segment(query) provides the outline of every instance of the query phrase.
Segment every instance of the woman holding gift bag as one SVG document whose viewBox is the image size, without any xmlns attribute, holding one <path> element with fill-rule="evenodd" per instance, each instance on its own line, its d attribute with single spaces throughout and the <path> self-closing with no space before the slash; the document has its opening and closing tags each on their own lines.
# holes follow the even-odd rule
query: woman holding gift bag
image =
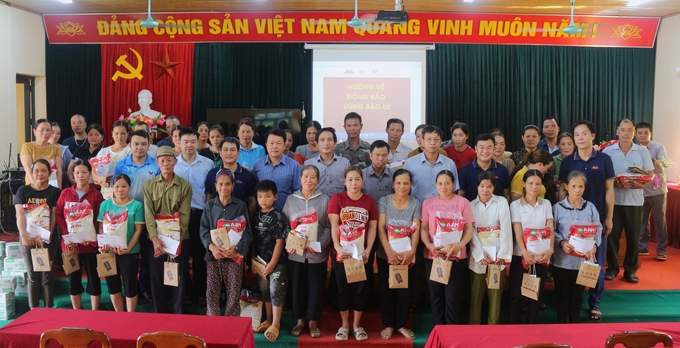
<svg viewBox="0 0 680 348">
<path fill-rule="evenodd" d="M 120 120 L 113 123 L 112 137 L 114 144 L 110 146 L 102 148 L 95 157 L 104 160 L 106 166 L 110 168 L 107 175 L 100 175 L 96 172 L 106 172 L 101 170 L 97 170 L 92 173 L 94 181 L 104 187 L 109 187 L 111 184 L 112 175 L 117 163 L 131 154 L 131 147 L 127 144 L 128 138 L 128 125 L 124 120 Z"/>
<path fill-rule="evenodd" d="M 566 198 L 553 207 L 555 228 L 555 252 L 553 256 L 553 273 L 555 281 L 556 305 L 558 323 L 578 323 L 582 304 L 582 294 L 585 287 L 576 283 L 581 263 L 585 260 L 591 261 L 601 241 L 602 228 L 598 211 L 594 205 L 582 198 L 587 182 L 585 174 L 580 171 L 571 171 L 567 177 L 566 188 L 568 194 Z M 588 248 L 591 243 L 593 247 Z"/>
<path fill-rule="evenodd" d="M 475 218 L 469 201 L 463 197 L 452 193 L 456 183 L 454 175 L 450 170 L 443 170 L 437 173 L 436 184 L 438 196 L 428 198 L 423 202 L 422 207 L 421 239 L 425 246 L 424 255 L 427 274 L 431 275 L 435 257 L 450 263 L 447 285 L 430 279 L 428 284 L 431 306 L 435 325 L 460 323 L 460 312 L 467 261 L 467 254 L 466 245 L 471 240 L 475 222 Z M 451 243 L 437 241 L 450 239 L 450 236 L 443 235 L 454 232 L 460 241 Z M 434 273 L 445 279 L 446 275 Z"/>
<path fill-rule="evenodd" d="M 218 195 L 206 203 L 200 223 L 200 231 L 201 241 L 206 248 L 205 260 L 207 264 L 207 286 L 206 301 L 207 307 L 206 314 L 210 316 L 220 316 L 220 295 L 223 284 L 226 291 L 226 303 L 225 316 L 240 316 L 239 300 L 244 270 L 244 257 L 248 253 L 253 237 L 250 227 L 248 211 L 245 202 L 232 196 L 234 185 L 234 174 L 227 169 L 222 169 L 217 172 L 215 185 Z M 239 242 L 226 248 L 213 243 L 210 230 L 218 228 L 220 220 L 233 221 L 240 217 L 245 217 L 245 221 Z"/>
<path fill-rule="evenodd" d="M 73 154 L 72 159 L 67 171 L 67 179 L 73 184 L 75 184 L 74 172 L 74 168 L 78 159 L 89 162 L 90 158 L 95 158 L 103 147 L 103 142 L 105 135 L 103 128 L 100 124 L 92 123 L 87 128 L 87 132 L 88 142 L 82 146 L 78 147 Z M 91 183 L 95 182 L 91 176 Z"/>
<path fill-rule="evenodd" d="M 412 185 L 412 175 L 407 169 L 398 169 L 393 175 L 392 185 L 394 189 L 394 193 L 381 198 L 378 203 L 379 218 L 378 223 L 378 235 L 381 243 L 376 243 L 380 291 L 381 317 L 385 327 L 381 332 L 381 339 L 390 339 L 395 330 L 406 338 L 411 340 L 416 339 L 413 331 L 405 327 L 409 316 L 410 293 L 412 285 L 420 285 L 411 283 L 414 278 L 412 268 L 420 237 L 421 211 L 421 203 L 416 199 L 410 196 Z M 408 286 L 397 289 L 390 289 L 391 272 L 389 267 L 393 265 L 402 265 L 408 267 Z"/>
<path fill-rule="evenodd" d="M 68 274 L 69 284 L 69 292 L 73 308 L 81 310 L 81 300 L 82 294 L 85 290 L 82 285 L 82 271 L 85 270 L 88 279 L 87 292 L 91 297 L 92 310 L 97 310 L 100 302 L 101 288 L 101 282 L 97 270 L 97 253 L 98 249 L 96 239 L 92 241 L 86 241 L 76 244 L 65 241 L 63 235 L 78 233 L 84 234 L 91 231 L 85 231 L 75 232 L 67 221 L 76 213 L 68 211 L 67 203 L 77 202 L 81 203 L 88 202 L 92 213 L 90 217 L 93 225 L 95 238 L 99 223 L 93 217 L 98 216 L 100 206 L 103 201 L 103 195 L 90 183 L 92 167 L 87 160 L 75 159 L 73 169 L 73 173 L 75 181 L 74 185 L 62 191 L 56 206 L 56 220 L 62 235 L 62 253 L 76 247 L 79 258 L 80 269 Z"/>
<path fill-rule="evenodd" d="M 535 268 L 536 277 L 540 277 L 539 300 L 528 299 L 529 304 L 527 323 L 535 323 L 540 307 L 540 294 L 548 269 L 548 263 L 553 253 L 554 236 L 552 207 L 549 201 L 539 197 L 539 193 L 544 189 L 542 182 L 543 178 L 542 172 L 537 169 L 529 169 L 523 176 L 523 186 L 525 193 L 521 198 L 512 202 L 510 206 L 514 238 L 514 247 L 510 272 L 510 324 L 519 324 L 522 304 L 522 286 L 524 274 Z"/>
<path fill-rule="evenodd" d="M 123 226 L 126 233 L 123 237 L 127 247 L 111 247 L 107 245 L 101 246 L 102 251 L 114 250 L 116 257 L 117 270 L 119 274 L 105 277 L 109 294 L 115 311 L 121 311 L 125 309 L 122 290 L 124 285 L 125 300 L 128 312 L 135 312 L 138 298 L 137 287 L 137 273 L 139 265 L 139 258 L 140 247 L 138 242 L 145 223 L 144 216 L 144 208 L 142 203 L 130 197 L 131 180 L 127 174 L 120 174 L 112 179 L 113 197 L 103 202 L 100 207 L 98 217 L 100 234 L 108 234 L 109 230 L 104 230 L 104 224 L 115 230 Z"/>
<path fill-rule="evenodd" d="M 55 207 L 59 198 L 60 190 L 53 186 L 49 185 L 50 163 L 44 159 L 37 159 L 29 169 L 33 179 L 30 184 L 19 188 L 14 198 L 17 224 L 19 231 L 21 243 L 21 252 L 27 267 L 27 281 L 28 303 L 31 309 L 39 306 L 41 292 L 45 307 L 52 308 L 54 295 L 52 279 L 52 272 L 37 272 L 33 271 L 31 251 L 36 245 L 43 245 L 43 241 L 39 236 L 33 237 L 29 236 L 27 232 L 28 224 L 38 222 L 40 226 L 51 232 L 51 242 L 48 246 L 51 257 L 56 255 L 58 237 L 55 234 Z M 44 212 L 33 219 L 29 215 L 33 208 L 39 208 Z"/>
<path fill-rule="evenodd" d="M 332 259 L 332 266 L 335 272 L 338 289 L 337 298 L 338 309 L 341 316 L 342 324 L 335 336 L 337 341 L 347 341 L 350 333 L 349 322 L 350 298 L 354 293 L 354 314 L 352 330 L 355 339 L 360 342 L 369 338 L 361 324 L 361 318 L 364 310 L 366 309 L 371 285 L 366 280 L 348 283 L 344 262 L 354 263 L 351 258 L 360 259 L 364 262 L 364 270 L 366 274 L 373 271 L 373 263 L 372 250 L 375 241 L 378 216 L 377 204 L 372 197 L 362 192 L 363 178 L 361 169 L 355 166 L 351 166 L 344 171 L 345 191 L 333 195 L 329 203 L 328 212 L 331 225 L 331 236 L 333 240 Z"/>
<path fill-rule="evenodd" d="M 505 281 L 505 264 L 511 261 L 513 242 L 513 236 L 510 211 L 508 203 L 504 197 L 493 194 L 496 183 L 495 175 L 491 172 L 485 171 L 479 174 L 477 178 L 478 197 L 470 203 L 475 217 L 476 230 L 472 237 L 470 251 L 472 256 L 469 260 L 469 268 L 471 272 L 471 287 L 470 324 L 481 324 L 482 305 L 485 293 L 488 293 L 489 306 L 488 313 L 488 325 L 498 324 L 502 297 Z M 496 265 L 500 267 L 500 274 L 497 274 L 498 279 L 495 290 L 488 287 L 486 280 L 489 265 Z"/>
<path fill-rule="evenodd" d="M 289 254 L 288 258 L 289 286 L 292 301 L 291 305 L 293 318 L 298 322 L 291 331 L 292 336 L 299 336 L 304 328 L 305 309 L 309 320 L 308 328 L 312 339 L 322 336 L 318 326 L 323 310 L 323 294 L 326 278 L 328 253 L 331 242 L 330 227 L 327 211 L 330 198 L 316 189 L 319 178 L 319 169 L 313 165 L 305 165 L 301 171 L 301 190 L 289 195 L 283 208 L 283 214 L 289 218 L 293 230 L 297 231 L 302 230 L 298 227 L 303 224 L 309 233 L 311 229 L 316 228 L 316 240 L 320 245 L 321 252 L 317 252 L 310 247 L 306 248 L 302 256 L 296 254 L 296 250 L 288 250 Z M 308 241 L 312 241 L 307 233 Z M 305 220 L 312 220 L 307 224 Z"/>
</svg>

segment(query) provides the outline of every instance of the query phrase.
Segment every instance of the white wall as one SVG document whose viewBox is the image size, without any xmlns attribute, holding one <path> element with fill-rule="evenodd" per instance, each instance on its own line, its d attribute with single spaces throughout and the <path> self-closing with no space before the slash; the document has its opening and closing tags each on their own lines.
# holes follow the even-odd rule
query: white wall
<svg viewBox="0 0 680 348">
<path fill-rule="evenodd" d="M 680 68 L 680 14 L 672 17 L 662 19 L 657 40 L 654 109 L 653 140 L 660 142 L 665 146 L 668 156 L 677 164 L 667 171 L 667 180 L 677 182 L 680 174 L 680 142 L 678 138 L 680 126 L 680 72 L 676 71 Z"/>
<path fill-rule="evenodd" d="M 17 149 L 22 143 L 17 142 L 18 137 L 23 141 L 23 133 L 17 135 L 16 128 L 16 74 L 35 77 L 36 118 L 46 117 L 45 51 L 45 38 L 44 27 L 40 16 L 8 6 L 0 2 L 0 166 L 6 161 L 10 143 L 12 144 L 13 158 L 16 158 Z"/>
</svg>

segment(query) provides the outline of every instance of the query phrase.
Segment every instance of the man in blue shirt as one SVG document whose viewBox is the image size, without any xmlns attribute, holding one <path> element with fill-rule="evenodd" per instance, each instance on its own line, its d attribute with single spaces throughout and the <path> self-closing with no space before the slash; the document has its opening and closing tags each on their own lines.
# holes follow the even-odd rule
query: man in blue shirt
<svg viewBox="0 0 680 348">
<path fill-rule="evenodd" d="M 155 158 L 148 155 L 149 143 L 149 137 L 147 132 L 139 130 L 131 133 L 130 142 L 131 152 L 130 156 L 118 162 L 114 171 L 113 178 L 119 174 L 125 174 L 129 176 L 131 181 L 130 197 L 144 203 L 144 195 L 143 188 L 146 181 L 160 174 L 160 169 Z M 153 248 L 145 229 L 139 239 L 142 257 L 140 261 L 139 293 L 146 299 L 151 301 L 149 270 L 148 259 L 152 256 Z"/>
<path fill-rule="evenodd" d="M 413 196 L 421 202 L 430 197 L 437 196 L 436 181 L 437 174 L 443 170 L 450 170 L 457 177 L 457 169 L 455 164 L 452 160 L 445 156 L 440 155 L 439 151 L 444 134 L 440 128 L 435 126 L 428 126 L 423 129 L 423 136 L 424 152 L 410 158 L 405 162 L 404 167 L 412 173 L 413 181 L 413 185 L 412 190 Z M 456 178 L 454 192 L 460 188 L 458 178 Z"/>
<path fill-rule="evenodd" d="M 614 280 L 618 274 L 619 269 L 618 260 L 619 242 L 622 232 L 625 231 L 627 243 L 623 265 L 624 271 L 624 278 L 631 283 L 638 283 L 639 279 L 636 274 L 638 266 L 638 251 L 644 201 L 643 187 L 649 183 L 644 184 L 634 180 L 627 180 L 622 182 L 615 181 L 614 186 L 615 197 L 612 232 L 607 245 L 607 269 L 605 273 L 605 280 Z M 619 120 L 616 133 L 620 142 L 605 148 L 603 152 L 611 157 L 616 175 L 632 174 L 629 169 L 633 167 L 639 168 L 651 175 L 654 167 L 651 157 L 647 149 L 633 143 L 635 128 L 635 123 L 628 119 Z"/>
<path fill-rule="evenodd" d="M 268 155 L 259 159 L 254 163 L 252 172 L 259 181 L 267 179 L 276 183 L 278 191 L 278 196 L 273 206 L 278 210 L 282 212 L 287 197 L 294 192 L 301 189 L 300 176 L 301 176 L 300 165 L 294 160 L 283 154 L 286 137 L 285 131 L 276 128 L 269 131 L 267 135 L 266 146 Z"/>
<path fill-rule="evenodd" d="M 334 127 L 327 127 L 319 130 L 316 134 L 315 138 L 319 148 L 319 156 L 308 159 L 304 164 L 307 165 L 312 165 L 318 168 L 319 172 L 319 178 L 317 186 L 317 190 L 325 194 L 329 197 L 337 193 L 344 191 L 344 172 L 350 166 L 350 162 L 345 158 L 334 153 L 337 142 L 337 138 Z"/>
<path fill-rule="evenodd" d="M 558 141 L 557 141 L 560 130 L 560 128 L 556 119 L 552 117 L 547 117 L 543 122 L 542 131 L 544 138 L 540 140 L 538 144 L 538 148 L 545 150 L 553 156 L 560 154 Z"/>
<path fill-rule="evenodd" d="M 392 184 L 394 172 L 392 168 L 387 166 L 389 159 L 389 147 L 388 143 L 382 140 L 375 140 L 370 147 L 370 152 L 371 164 L 362 170 L 364 183 L 362 188 L 363 192 L 373 197 L 378 202 L 384 196 L 394 193 L 394 189 Z"/>
<path fill-rule="evenodd" d="M 264 147 L 253 142 L 253 138 L 255 133 L 255 125 L 251 119 L 245 116 L 240 122 L 238 128 L 238 136 L 240 144 L 240 154 L 238 158 L 238 164 L 250 170 L 254 167 L 254 163 L 259 159 L 264 158 L 266 154 Z"/>
<path fill-rule="evenodd" d="M 560 167 L 559 179 L 561 183 L 560 188 L 559 201 L 563 200 L 566 195 L 566 182 L 568 175 L 571 171 L 578 170 L 586 175 L 587 181 L 583 197 L 597 208 L 603 228 L 602 242 L 597 250 L 596 257 L 598 264 L 602 267 L 596 287 L 589 290 L 589 298 L 590 320 L 595 321 L 601 320 L 600 302 L 604 289 L 604 262 L 606 253 L 607 237 L 611 232 L 613 224 L 614 200 L 614 179 L 615 175 L 612 160 L 607 154 L 598 152 L 593 149 L 593 143 L 596 129 L 594 123 L 584 120 L 580 120 L 572 127 L 576 149 L 575 153 L 564 158 Z"/>
<path fill-rule="evenodd" d="M 207 174 L 214 166 L 211 160 L 197 154 L 198 146 L 198 133 L 192 128 L 188 127 L 183 129 L 179 132 L 181 153 L 177 158 L 177 162 L 174 168 L 174 173 L 179 176 L 187 180 L 192 185 L 191 213 L 189 221 L 189 251 L 193 261 L 191 267 L 193 271 L 191 284 L 188 288 L 188 294 L 202 306 L 205 305 L 205 301 L 207 282 L 207 271 L 206 264 L 204 260 L 206 250 L 200 238 L 200 222 L 205 204 L 206 200 L 205 189 L 205 182 Z"/>
<path fill-rule="evenodd" d="M 493 160 L 493 155 L 495 144 L 494 137 L 487 133 L 477 136 L 475 148 L 477 155 L 476 159 L 462 168 L 459 175 L 460 187 L 458 195 L 463 196 L 471 202 L 478 196 L 477 189 L 477 178 L 480 173 L 486 171 L 492 172 L 496 179 L 496 183 L 494 191 L 494 195 L 505 197 L 508 202 L 510 201 L 510 179 L 508 169 L 501 164 Z"/>
</svg>

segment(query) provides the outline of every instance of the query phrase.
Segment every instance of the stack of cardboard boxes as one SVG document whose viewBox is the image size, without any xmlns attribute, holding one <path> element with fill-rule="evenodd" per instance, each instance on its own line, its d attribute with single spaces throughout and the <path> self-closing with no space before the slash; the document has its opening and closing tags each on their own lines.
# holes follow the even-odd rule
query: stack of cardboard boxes
<svg viewBox="0 0 680 348">
<path fill-rule="evenodd" d="M 0 276 L 0 320 L 7 320 L 15 315 L 15 296 L 27 294 L 26 281 L 26 273 L 27 267 L 21 254 L 19 242 L 7 243 L 0 241 L 0 252 L 2 256 L 0 263 L 2 267 L 2 272 Z"/>
</svg>

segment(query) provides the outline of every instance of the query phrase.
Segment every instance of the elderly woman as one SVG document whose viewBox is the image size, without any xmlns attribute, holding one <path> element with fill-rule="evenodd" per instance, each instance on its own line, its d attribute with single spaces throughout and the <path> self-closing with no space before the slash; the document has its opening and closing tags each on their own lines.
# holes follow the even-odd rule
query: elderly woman
<svg viewBox="0 0 680 348">
<path fill-rule="evenodd" d="M 291 331 L 292 336 L 299 336 L 304 328 L 305 308 L 309 322 L 309 330 L 311 338 L 318 338 L 321 334 L 318 325 L 323 309 L 323 293 L 326 277 L 326 270 L 329 247 L 331 242 L 330 225 L 327 212 L 329 197 L 316 189 L 319 178 L 319 171 L 314 165 L 305 165 L 301 171 L 301 181 L 302 189 L 287 197 L 283 210 L 284 215 L 289 218 L 293 230 L 307 232 L 308 242 L 318 242 L 320 252 L 315 251 L 309 243 L 301 256 L 295 253 L 296 250 L 288 250 L 289 288 L 292 295 L 292 315 L 297 322 Z"/>
</svg>

